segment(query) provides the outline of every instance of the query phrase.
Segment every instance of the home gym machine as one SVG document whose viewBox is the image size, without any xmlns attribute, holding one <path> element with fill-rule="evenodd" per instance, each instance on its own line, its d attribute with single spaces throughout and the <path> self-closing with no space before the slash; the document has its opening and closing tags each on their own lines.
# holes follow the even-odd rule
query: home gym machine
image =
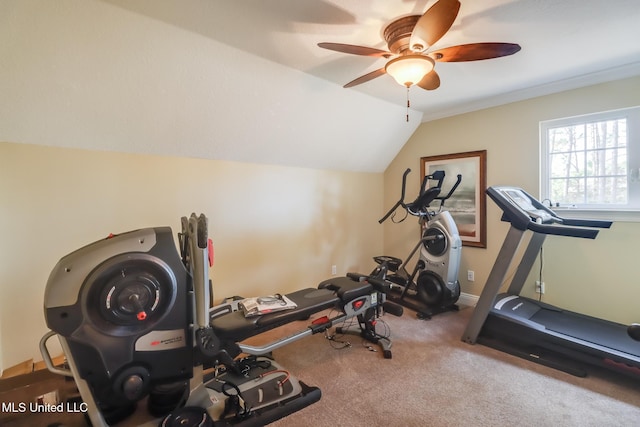
<svg viewBox="0 0 640 427">
<path fill-rule="evenodd" d="M 640 376 L 640 329 L 640 325 L 627 326 L 569 311 L 519 295 L 547 235 L 595 239 L 601 229 L 609 228 L 613 222 L 607 221 L 562 218 L 519 187 L 495 186 L 487 189 L 487 193 L 503 212 L 502 220 L 510 223 L 510 228 L 462 338 L 464 342 L 473 343 L 478 342 L 529 360 L 579 376 L 587 376 L 586 365 L 595 365 L 629 375 Z M 498 294 L 519 246 L 527 231 L 533 232 L 506 293 Z"/>
<path fill-rule="evenodd" d="M 402 222 L 408 215 L 417 216 L 421 231 L 421 238 L 404 261 L 392 256 L 377 256 L 373 258 L 378 265 L 368 276 L 356 273 L 348 273 L 351 278 L 373 278 L 387 281 L 390 287 L 386 297 L 390 300 L 416 311 L 419 318 L 430 319 L 433 315 L 458 308 L 456 303 L 460 295 L 458 276 L 462 245 L 456 225 L 450 213 L 442 210 L 445 201 L 449 199 L 460 184 L 462 178 L 459 174 L 455 183 L 446 195 L 440 196 L 445 175 L 444 171 L 440 170 L 424 177 L 417 197 L 412 203 L 405 203 L 406 178 L 412 169 L 408 169 L 403 173 L 401 194 L 400 198 L 390 210 L 379 220 L 380 225 L 391 216 L 392 222 L 398 208 L 403 208 L 406 212 L 405 216 L 396 222 Z M 419 258 L 410 274 L 407 270 L 407 266 L 419 250 Z M 437 211 L 430 210 L 430 204 L 435 200 L 441 201 Z M 435 181 L 434 185 L 428 188 L 429 181 Z"/>
<path fill-rule="evenodd" d="M 62 258 L 54 268 L 47 282 L 44 299 L 45 318 L 50 331 L 41 339 L 40 348 L 49 371 L 74 378 L 93 427 L 106 426 L 124 419 L 135 413 L 134 420 L 143 412 L 148 426 L 227 426 L 262 426 L 288 415 L 318 401 L 322 395 L 319 388 L 305 385 L 269 357 L 270 352 L 298 339 L 321 332 L 352 318 L 357 318 L 363 338 L 382 346 L 386 357 L 391 357 L 389 339 L 375 333 L 375 320 L 384 306 L 391 314 L 402 315 L 402 308 L 385 301 L 386 284 L 381 281 L 358 282 L 346 277 L 331 278 L 315 288 L 303 289 L 286 295 L 298 308 L 248 318 L 230 302 L 211 308 L 212 290 L 207 271 L 213 263 L 213 251 L 207 235 L 207 217 L 193 215 L 183 218 L 177 253 L 170 227 L 147 228 L 108 237 L 77 250 Z M 243 340 L 286 324 L 305 320 L 303 330 L 261 346 L 245 344 Z M 46 342 L 53 336 L 58 337 L 69 368 L 54 367 Z M 146 398 L 148 411 L 136 411 L 137 403 Z M 317 319 L 309 321 L 312 314 L 318 314 Z"/>
</svg>

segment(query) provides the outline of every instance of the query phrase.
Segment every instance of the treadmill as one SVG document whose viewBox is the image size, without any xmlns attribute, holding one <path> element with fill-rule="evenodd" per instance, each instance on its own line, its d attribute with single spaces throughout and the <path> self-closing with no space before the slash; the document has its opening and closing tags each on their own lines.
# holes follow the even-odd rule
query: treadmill
<svg viewBox="0 0 640 427">
<path fill-rule="evenodd" d="M 520 357 L 582 377 L 587 375 L 586 366 L 595 365 L 640 379 L 640 338 L 637 323 L 629 326 L 569 311 L 532 299 L 520 296 L 521 291 L 547 235 L 595 239 L 601 229 L 612 227 L 611 221 L 562 218 L 519 187 L 495 186 L 487 189 L 487 195 L 503 210 L 502 220 L 510 223 L 510 228 L 462 338 L 464 342 L 472 344 L 477 342 Z M 499 293 L 510 266 L 516 256 L 517 250 L 527 231 L 533 232 L 506 293 Z"/>
</svg>

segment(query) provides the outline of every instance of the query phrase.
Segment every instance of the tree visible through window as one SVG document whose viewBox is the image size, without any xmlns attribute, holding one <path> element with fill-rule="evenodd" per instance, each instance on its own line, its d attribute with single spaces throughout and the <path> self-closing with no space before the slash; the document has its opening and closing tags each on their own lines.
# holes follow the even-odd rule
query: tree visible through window
<svg viewBox="0 0 640 427">
<path fill-rule="evenodd" d="M 626 119 L 618 119 L 548 129 L 548 134 L 550 173 L 550 190 L 549 199 L 554 200 L 561 200 L 566 203 L 577 204 L 626 204 L 628 200 L 627 187 L 627 132 Z"/>
<path fill-rule="evenodd" d="M 617 209 L 640 208 L 640 198 L 637 194 L 638 190 L 640 159 L 640 144 L 637 139 L 638 132 L 634 132 L 640 125 L 640 107 L 565 119 L 541 122 L 541 185 L 542 198 L 548 199 L 555 205 L 583 208 Z"/>
</svg>

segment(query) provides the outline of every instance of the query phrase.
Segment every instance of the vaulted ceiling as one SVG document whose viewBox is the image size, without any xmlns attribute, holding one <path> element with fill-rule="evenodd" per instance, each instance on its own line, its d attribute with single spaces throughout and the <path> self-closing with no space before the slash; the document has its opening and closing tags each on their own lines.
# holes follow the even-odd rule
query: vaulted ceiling
<svg viewBox="0 0 640 427">
<path fill-rule="evenodd" d="M 484 61 L 435 63 L 441 82 L 439 89 L 426 91 L 414 86 L 408 93 L 412 105 L 406 122 L 407 90 L 385 75 L 346 90 L 341 85 L 385 65 L 386 58 L 351 55 L 319 48 L 318 42 L 344 43 L 388 50 L 381 33 L 397 17 L 424 13 L 436 0 L 69 0 L 54 2 L 31 0 L 6 0 L 0 4 L 0 140 L 96 149 L 151 153 L 318 168 L 375 172 L 382 172 L 421 122 L 584 85 L 640 74 L 640 6 L 636 0 L 460 0 L 461 8 L 450 30 L 430 49 L 477 42 L 507 42 L 519 44 L 523 50 L 513 55 Z"/>
</svg>

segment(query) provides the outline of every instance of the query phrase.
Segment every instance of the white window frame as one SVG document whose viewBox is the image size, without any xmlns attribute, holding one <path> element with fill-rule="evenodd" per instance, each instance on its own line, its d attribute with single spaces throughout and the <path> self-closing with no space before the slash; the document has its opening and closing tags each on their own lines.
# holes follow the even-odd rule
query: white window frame
<svg viewBox="0 0 640 427">
<path fill-rule="evenodd" d="M 540 122 L 540 199 L 551 205 L 554 210 L 561 216 L 582 218 L 607 219 L 619 221 L 627 221 L 640 222 L 640 106 L 626 108 Z M 564 205 L 560 202 L 558 207 L 556 200 L 550 200 L 549 144 L 547 138 L 549 130 L 555 128 L 623 118 L 627 119 L 627 180 L 628 196 L 630 204 L 626 205 Z"/>
</svg>

